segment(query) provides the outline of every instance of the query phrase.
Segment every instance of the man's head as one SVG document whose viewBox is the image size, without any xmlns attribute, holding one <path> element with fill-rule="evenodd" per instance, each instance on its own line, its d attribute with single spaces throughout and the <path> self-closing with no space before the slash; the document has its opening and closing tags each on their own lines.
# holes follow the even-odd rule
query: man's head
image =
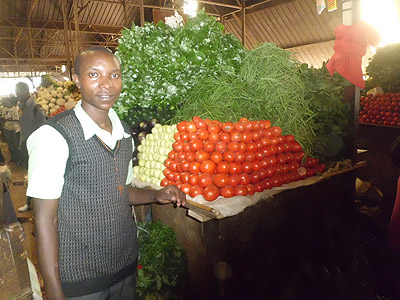
<svg viewBox="0 0 400 300">
<path fill-rule="evenodd" d="M 80 90 L 82 95 L 82 106 L 88 113 L 88 109 L 103 110 L 107 110 L 112 107 L 115 102 L 118 98 L 122 88 L 122 82 L 120 65 L 119 61 L 110 50 L 100 47 L 91 47 L 78 54 L 74 63 L 74 69 L 73 80 Z"/>
<path fill-rule="evenodd" d="M 29 90 L 29 86 L 24 82 L 19 82 L 16 84 L 15 91 L 16 95 L 19 100 L 26 101 L 30 96 Z"/>
</svg>

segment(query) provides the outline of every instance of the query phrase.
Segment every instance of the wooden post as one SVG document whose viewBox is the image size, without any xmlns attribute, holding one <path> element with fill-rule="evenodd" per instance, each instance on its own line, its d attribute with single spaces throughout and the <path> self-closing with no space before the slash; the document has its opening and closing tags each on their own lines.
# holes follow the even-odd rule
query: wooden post
<svg viewBox="0 0 400 300">
<path fill-rule="evenodd" d="M 122 0 L 123 8 L 124 15 L 124 19 L 125 25 L 129 27 L 128 24 L 128 18 L 127 13 L 126 0 Z"/>
<path fill-rule="evenodd" d="M 70 50 L 69 37 L 68 38 L 69 33 L 67 21 L 67 18 L 65 8 L 65 4 L 66 6 L 65 0 L 62 0 L 61 7 L 62 5 L 62 11 L 64 27 L 64 38 L 66 51 L 67 61 L 67 70 L 69 74 L 70 78 L 72 78 L 71 61 L 71 54 Z"/>
<path fill-rule="evenodd" d="M 144 5 L 143 0 L 139 0 L 140 8 L 139 6 L 140 12 L 140 26 L 143 27 L 145 22 L 144 17 Z"/>
<path fill-rule="evenodd" d="M 246 11 L 245 5 L 245 1 L 247 0 L 241 0 L 241 18 L 242 28 L 241 37 L 243 46 L 245 45 L 246 27 L 246 20 L 245 9 Z"/>
<path fill-rule="evenodd" d="M 78 16 L 77 1 L 79 0 L 73 0 L 73 6 L 74 22 L 75 28 L 76 46 L 76 53 L 79 53 L 80 49 L 79 32 Z"/>
</svg>

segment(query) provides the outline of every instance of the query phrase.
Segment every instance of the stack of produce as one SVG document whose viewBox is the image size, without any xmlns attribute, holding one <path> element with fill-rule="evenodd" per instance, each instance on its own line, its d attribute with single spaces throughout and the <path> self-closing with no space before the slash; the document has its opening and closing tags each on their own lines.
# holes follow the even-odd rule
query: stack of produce
<svg viewBox="0 0 400 300">
<path fill-rule="evenodd" d="M 138 160 L 138 165 L 134 166 L 133 170 L 135 177 L 139 179 L 140 181 L 150 183 L 159 186 L 161 181 L 165 177 L 163 171 L 165 168 L 164 163 L 168 157 L 168 155 L 172 148 L 172 144 L 175 142 L 174 135 L 177 132 L 176 125 L 171 126 L 167 125 L 155 124 L 150 133 L 145 135 L 145 136 L 141 141 L 140 145 L 137 146 L 138 152 L 137 156 Z"/>
<path fill-rule="evenodd" d="M 72 109 L 81 98 L 81 96 L 76 86 L 73 81 L 67 81 L 63 82 L 59 81 L 55 81 L 48 77 L 46 77 L 42 80 L 42 84 L 36 93 L 36 97 L 35 99 L 38 104 L 40 104 L 46 113 L 46 115 L 50 117 L 65 110 Z"/>
<path fill-rule="evenodd" d="M 400 127 L 400 93 L 394 93 L 390 92 L 390 93 L 371 95 L 373 94 L 369 94 L 366 96 L 360 96 L 360 104 L 361 106 L 359 116 L 359 122 L 362 123 L 379 124 L 379 125 Z"/>
<path fill-rule="evenodd" d="M 250 121 L 243 117 L 236 123 L 228 122 L 212 121 L 208 119 L 204 120 L 196 116 L 190 121 L 182 121 L 177 126 L 178 131 L 174 136 L 173 150 L 169 152 L 164 164 L 166 168 L 163 172 L 165 177 L 161 182 L 161 186 L 173 184 L 192 197 L 202 195 L 206 201 L 212 201 L 221 196 L 227 198 L 239 195 L 251 195 L 258 192 L 312 176 L 317 172 L 322 172 L 325 168 L 324 164 L 319 162 L 316 158 L 304 158 L 304 151 L 293 135 L 282 136 L 282 131 L 280 127 L 276 126 L 271 127 L 270 121 Z"/>
</svg>

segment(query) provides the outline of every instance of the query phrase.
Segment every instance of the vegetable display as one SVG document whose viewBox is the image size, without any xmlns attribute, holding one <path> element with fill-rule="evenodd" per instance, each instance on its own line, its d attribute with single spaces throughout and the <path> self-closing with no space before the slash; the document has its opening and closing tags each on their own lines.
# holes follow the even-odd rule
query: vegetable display
<svg viewBox="0 0 400 300">
<path fill-rule="evenodd" d="M 370 60 L 366 68 L 366 74 L 368 78 L 366 81 L 366 89 L 367 91 L 376 87 L 380 87 L 386 92 L 392 92 L 396 93 L 400 91 L 400 43 L 395 44 L 390 44 L 383 47 L 379 47 L 374 55 Z"/>
<path fill-rule="evenodd" d="M 378 124 L 379 125 L 400 127 L 400 93 L 391 93 L 379 94 L 375 95 L 369 94 L 366 96 L 360 96 L 360 105 L 359 122 L 362 123 Z"/>
<path fill-rule="evenodd" d="M 195 18 L 189 18 L 186 24 L 177 28 L 173 28 L 161 22 L 156 25 L 148 22 L 142 27 L 134 25 L 129 29 L 123 29 L 116 55 L 120 58 L 123 78 L 123 89 L 115 108 L 121 119 L 125 120 L 129 124 L 137 124 L 143 119 L 157 118 L 163 124 L 173 116 L 176 108 L 182 105 L 187 99 L 187 94 L 200 79 L 218 74 L 236 74 L 246 50 L 237 38 L 229 34 L 223 34 L 223 25 L 217 22 L 215 18 L 207 15 L 204 11 L 200 11 Z"/>
<path fill-rule="evenodd" d="M 168 157 L 164 164 L 166 168 L 163 172 L 165 177 L 161 182 L 161 186 L 173 184 L 192 197 L 202 195 L 206 201 L 212 201 L 221 196 L 227 198 L 240 195 L 245 196 L 305 178 L 325 169 L 325 165 L 314 158 L 308 157 L 304 159 L 304 151 L 293 135 L 283 136 L 281 128 L 277 126 L 272 126 L 269 120 L 250 121 L 245 117 L 234 123 L 200 118 L 196 116 L 190 121 L 183 121 L 177 124 L 178 132 L 174 135 L 175 141 L 172 146 L 173 150 L 169 152 Z"/>
<path fill-rule="evenodd" d="M 76 84 L 72 81 L 64 81 L 66 82 L 56 81 L 53 80 L 48 76 L 42 78 L 42 86 L 37 90 L 35 100 L 39 104 L 40 104 L 46 113 L 46 115 L 50 117 L 65 110 L 68 110 L 75 107 L 76 103 L 81 99 L 81 96 L 77 89 Z"/>
</svg>

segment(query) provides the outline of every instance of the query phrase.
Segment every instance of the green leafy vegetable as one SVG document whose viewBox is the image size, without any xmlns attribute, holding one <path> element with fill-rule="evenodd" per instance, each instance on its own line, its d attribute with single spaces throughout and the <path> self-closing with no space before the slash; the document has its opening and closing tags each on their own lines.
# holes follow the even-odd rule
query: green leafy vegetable
<svg viewBox="0 0 400 300">
<path fill-rule="evenodd" d="M 193 18 L 189 18 L 185 26 L 172 28 L 160 22 L 156 25 L 147 22 L 143 27 L 133 25 L 131 29 L 123 29 L 119 44 L 117 54 L 121 61 L 123 78 L 123 87 L 120 98 L 115 107 L 119 116 L 130 124 L 134 124 L 143 119 L 156 118 L 163 123 L 174 115 L 175 109 L 184 103 L 188 93 L 191 89 L 200 79 L 218 74 L 235 74 L 240 66 L 245 50 L 238 39 L 229 34 L 223 34 L 223 26 L 212 17 L 201 11 Z"/>
<path fill-rule="evenodd" d="M 178 244 L 174 231 L 169 227 L 159 221 L 154 223 L 138 223 L 139 237 L 139 255 L 137 285 L 137 292 L 140 299 L 179 299 L 179 294 L 184 288 L 187 278 L 187 265 L 185 252 L 182 247 Z"/>
<path fill-rule="evenodd" d="M 384 47 L 378 48 L 375 55 L 371 58 L 369 63 L 366 69 L 366 73 L 369 77 L 366 83 L 366 91 L 379 86 L 386 92 L 400 92 L 400 43 L 397 44 L 391 44 Z"/>
</svg>

